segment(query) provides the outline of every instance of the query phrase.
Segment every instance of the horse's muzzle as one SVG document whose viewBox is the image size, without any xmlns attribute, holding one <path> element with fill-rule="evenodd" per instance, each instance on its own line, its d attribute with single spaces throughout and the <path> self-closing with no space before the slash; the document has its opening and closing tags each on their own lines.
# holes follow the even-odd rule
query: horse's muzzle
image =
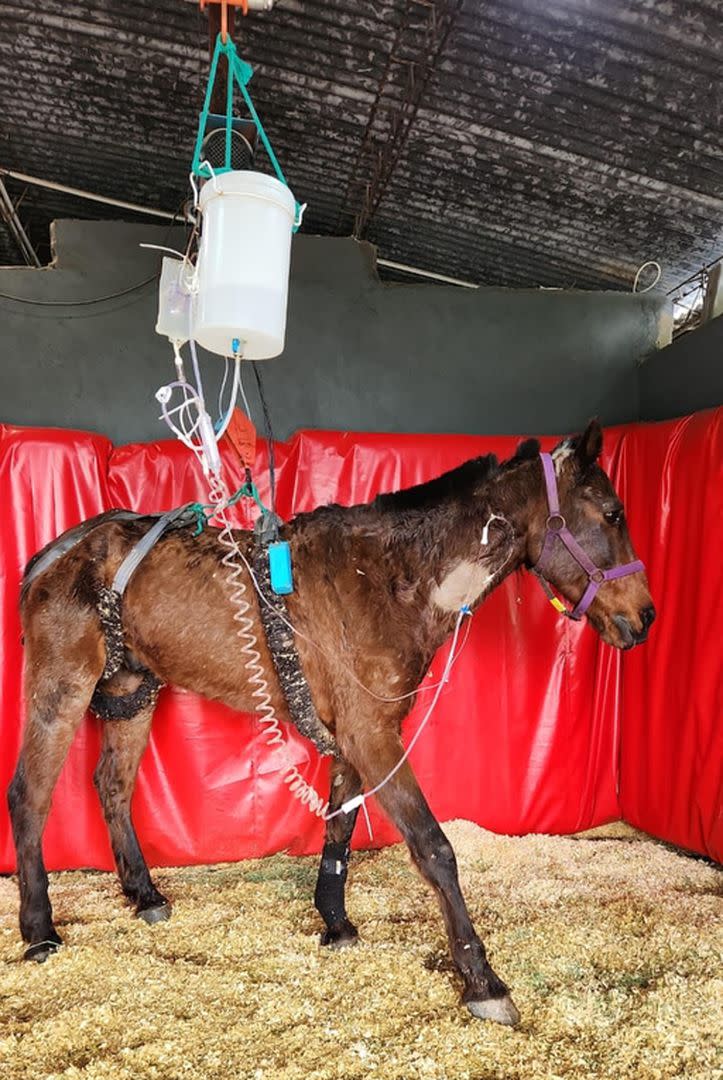
<svg viewBox="0 0 723 1080">
<path fill-rule="evenodd" d="M 641 629 L 635 630 L 627 617 L 621 614 L 612 616 L 612 620 L 619 632 L 622 640 L 622 648 L 627 650 L 646 641 L 648 636 L 648 631 L 656 616 L 655 607 L 651 604 L 640 612 Z"/>
</svg>

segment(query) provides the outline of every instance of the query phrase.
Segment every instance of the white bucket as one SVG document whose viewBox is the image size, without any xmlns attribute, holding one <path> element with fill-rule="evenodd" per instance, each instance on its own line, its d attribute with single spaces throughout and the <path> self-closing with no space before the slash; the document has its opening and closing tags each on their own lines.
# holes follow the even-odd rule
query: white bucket
<svg viewBox="0 0 723 1080">
<path fill-rule="evenodd" d="M 275 178 L 253 171 L 230 171 L 206 182 L 201 190 L 199 203 L 203 218 L 202 237 L 197 266 L 198 288 L 194 306 L 194 338 L 202 347 L 220 355 L 232 355 L 234 339 L 239 341 L 243 357 L 250 359 L 264 359 L 279 355 L 284 349 L 291 238 L 296 209 L 294 197 L 288 188 Z"/>
</svg>

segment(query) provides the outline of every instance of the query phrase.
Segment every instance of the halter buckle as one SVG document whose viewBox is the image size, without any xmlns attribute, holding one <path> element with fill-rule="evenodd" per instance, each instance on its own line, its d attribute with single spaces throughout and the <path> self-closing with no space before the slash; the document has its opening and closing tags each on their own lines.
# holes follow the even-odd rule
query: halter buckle
<svg viewBox="0 0 723 1080">
<path fill-rule="evenodd" d="M 563 515 L 559 513 L 553 513 L 548 516 L 546 522 L 546 527 L 549 531 L 557 533 L 562 531 L 566 526 L 566 521 Z"/>
<path fill-rule="evenodd" d="M 596 569 L 593 573 L 590 574 L 590 580 L 596 584 L 601 585 L 606 580 L 604 571 L 600 569 Z"/>
</svg>

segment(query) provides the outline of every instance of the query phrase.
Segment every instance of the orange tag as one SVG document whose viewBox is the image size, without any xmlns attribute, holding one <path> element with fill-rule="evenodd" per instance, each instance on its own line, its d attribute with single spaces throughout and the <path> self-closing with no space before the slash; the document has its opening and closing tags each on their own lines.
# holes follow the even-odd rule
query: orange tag
<svg viewBox="0 0 723 1080">
<path fill-rule="evenodd" d="M 242 410 L 236 407 L 233 412 L 231 419 L 223 437 L 228 441 L 238 454 L 243 465 L 249 468 L 253 467 L 256 455 L 256 431 L 254 425 Z"/>
</svg>

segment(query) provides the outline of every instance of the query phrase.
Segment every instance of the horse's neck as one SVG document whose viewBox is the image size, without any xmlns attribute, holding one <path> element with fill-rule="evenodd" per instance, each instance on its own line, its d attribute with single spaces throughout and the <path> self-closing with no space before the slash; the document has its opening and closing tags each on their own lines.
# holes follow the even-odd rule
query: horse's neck
<svg viewBox="0 0 723 1080">
<path fill-rule="evenodd" d="M 420 590 L 420 600 L 424 606 L 426 618 L 444 639 L 456 614 L 464 607 L 474 610 L 508 575 L 521 566 L 526 559 L 530 516 L 535 512 L 538 495 L 533 469 L 523 464 L 490 482 L 472 507 L 467 503 L 454 503 L 430 515 L 431 531 L 421 540 L 428 554 L 426 566 L 428 581 Z"/>
</svg>

